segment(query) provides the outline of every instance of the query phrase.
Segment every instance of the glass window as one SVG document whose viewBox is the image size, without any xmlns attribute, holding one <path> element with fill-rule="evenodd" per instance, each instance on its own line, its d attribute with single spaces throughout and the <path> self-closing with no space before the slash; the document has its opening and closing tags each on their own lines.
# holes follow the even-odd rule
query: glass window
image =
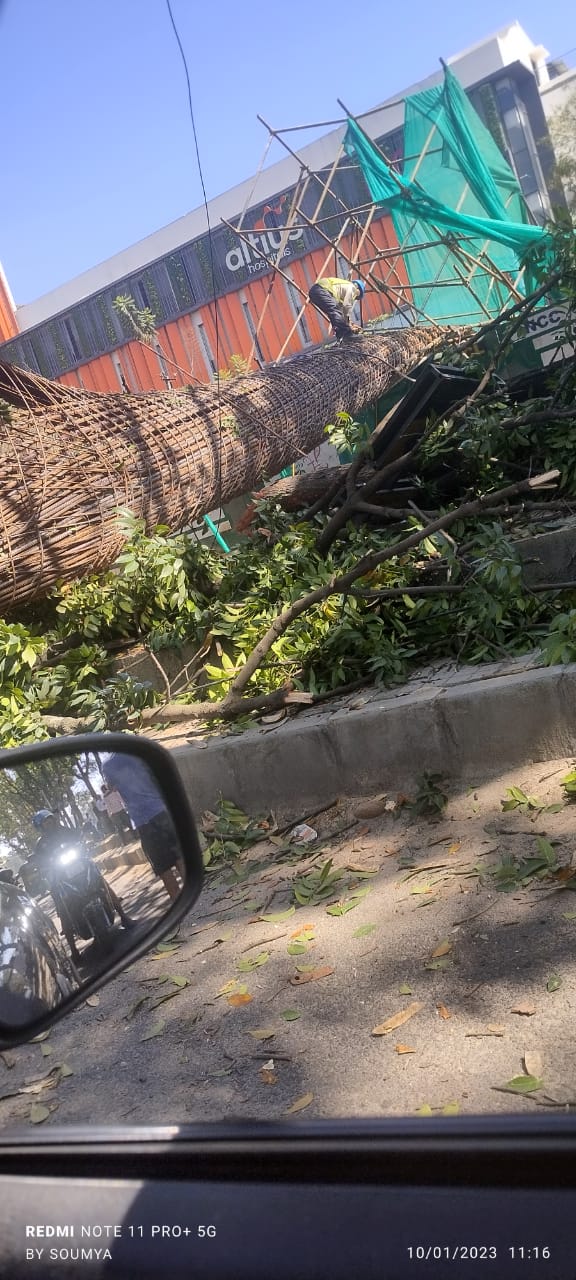
<svg viewBox="0 0 576 1280">
<path fill-rule="evenodd" d="M 241 303 L 248 329 L 254 344 L 254 351 L 259 361 L 264 362 L 264 357 L 256 333 L 256 328 L 250 310 L 248 302 L 245 298 L 241 298 Z"/>
<path fill-rule="evenodd" d="M 63 322 L 66 335 L 68 339 L 74 360 L 80 361 L 82 358 L 82 353 L 80 349 L 74 324 L 70 318 L 65 318 Z"/>
<path fill-rule="evenodd" d="M 295 320 L 299 313 L 305 300 L 291 280 L 286 280 L 285 285 L 288 297 Z M 311 336 L 304 314 L 303 314 L 298 322 L 297 330 L 304 345 L 311 344 Z"/>
<path fill-rule="evenodd" d="M 207 365 L 209 373 L 213 375 L 217 374 L 217 368 L 208 338 L 203 324 L 200 319 L 194 319 L 194 325 Z"/>
</svg>

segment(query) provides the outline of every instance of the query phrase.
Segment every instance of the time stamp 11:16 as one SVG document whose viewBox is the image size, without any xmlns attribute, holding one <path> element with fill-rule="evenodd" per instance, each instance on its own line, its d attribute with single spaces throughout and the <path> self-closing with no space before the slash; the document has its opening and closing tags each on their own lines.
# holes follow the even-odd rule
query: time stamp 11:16
<svg viewBox="0 0 576 1280">
<path fill-rule="evenodd" d="M 406 1251 L 410 1261 L 427 1261 L 436 1260 L 459 1261 L 493 1261 L 503 1257 L 516 1261 L 542 1261 L 550 1260 L 552 1255 L 551 1248 L 547 1245 L 536 1244 L 528 1245 L 510 1245 L 503 1250 L 494 1245 L 434 1244 L 408 1245 Z"/>
</svg>

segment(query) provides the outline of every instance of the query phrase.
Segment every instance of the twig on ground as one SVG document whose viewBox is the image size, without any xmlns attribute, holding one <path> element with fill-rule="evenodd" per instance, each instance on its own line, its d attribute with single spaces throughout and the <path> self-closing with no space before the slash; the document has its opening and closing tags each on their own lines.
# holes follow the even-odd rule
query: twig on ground
<svg viewBox="0 0 576 1280">
<path fill-rule="evenodd" d="M 287 931 L 263 938 L 256 942 L 252 943 L 241 949 L 240 955 L 252 949 L 277 940 L 287 936 Z"/>
</svg>

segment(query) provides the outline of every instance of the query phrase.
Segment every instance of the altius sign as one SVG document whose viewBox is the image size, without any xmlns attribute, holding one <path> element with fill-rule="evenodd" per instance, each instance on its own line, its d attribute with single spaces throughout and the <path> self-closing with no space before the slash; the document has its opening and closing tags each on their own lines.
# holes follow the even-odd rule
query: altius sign
<svg viewBox="0 0 576 1280">
<path fill-rule="evenodd" d="M 250 274 L 269 269 L 270 262 L 265 259 L 275 260 L 284 243 L 281 258 L 291 257 L 294 251 L 290 242 L 303 241 L 304 231 L 301 227 L 287 233 L 277 228 L 285 226 L 289 217 L 288 192 L 275 199 L 275 203 L 264 206 L 261 216 L 256 220 L 251 231 L 246 232 L 246 240 L 239 240 L 238 247 L 230 249 L 225 258 L 226 267 L 232 272 L 247 269 Z"/>
</svg>

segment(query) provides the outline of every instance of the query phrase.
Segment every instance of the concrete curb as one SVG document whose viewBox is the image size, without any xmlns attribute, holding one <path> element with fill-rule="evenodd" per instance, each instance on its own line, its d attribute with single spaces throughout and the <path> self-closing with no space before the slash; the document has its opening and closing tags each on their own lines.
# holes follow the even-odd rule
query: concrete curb
<svg viewBox="0 0 576 1280">
<path fill-rule="evenodd" d="M 320 804 L 339 798 L 406 789 L 426 769 L 444 774 L 447 778 L 472 781 L 522 765 L 576 754 L 576 664 L 483 677 L 481 668 L 457 673 L 457 677 L 379 694 L 359 709 L 311 710 L 267 733 L 258 729 L 171 749 L 196 814 L 216 805 L 220 794 L 252 815 L 271 811 L 287 821 Z"/>
</svg>

